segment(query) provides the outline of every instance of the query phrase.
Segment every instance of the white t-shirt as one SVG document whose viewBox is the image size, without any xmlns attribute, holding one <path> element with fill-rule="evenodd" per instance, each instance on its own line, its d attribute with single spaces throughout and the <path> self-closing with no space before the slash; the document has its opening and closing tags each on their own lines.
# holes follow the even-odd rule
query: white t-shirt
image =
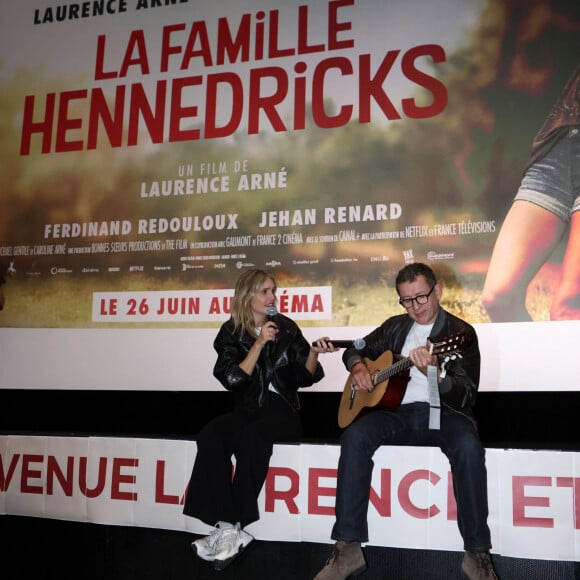
<svg viewBox="0 0 580 580">
<path fill-rule="evenodd" d="M 406 404 L 416 402 L 430 402 L 427 377 L 413 365 L 410 369 L 410 378 L 401 404 Z M 421 325 L 415 322 L 411 328 L 407 336 L 401 352 L 403 356 L 407 357 L 410 351 L 420 346 L 426 346 L 427 339 L 431 333 L 434 324 L 426 325 Z"/>
</svg>

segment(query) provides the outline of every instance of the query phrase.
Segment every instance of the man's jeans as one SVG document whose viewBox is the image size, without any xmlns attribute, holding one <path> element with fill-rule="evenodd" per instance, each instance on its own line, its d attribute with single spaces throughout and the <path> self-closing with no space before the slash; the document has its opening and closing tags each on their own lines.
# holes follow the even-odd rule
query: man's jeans
<svg viewBox="0 0 580 580">
<path fill-rule="evenodd" d="M 487 476 L 485 456 L 474 421 L 465 415 L 442 408 L 441 430 L 428 430 L 429 406 L 426 402 L 402 405 L 394 412 L 376 409 L 359 418 L 344 431 L 340 439 L 341 451 L 339 463 L 336 502 L 336 521 L 332 531 L 332 539 L 337 540 L 368 542 L 367 514 L 372 472 L 374 464 L 372 458 L 378 447 L 384 445 L 438 446 L 445 453 L 450 463 L 458 512 L 458 526 L 464 541 L 464 548 L 473 551 L 487 551 L 491 548 L 490 533 L 488 526 Z"/>
</svg>

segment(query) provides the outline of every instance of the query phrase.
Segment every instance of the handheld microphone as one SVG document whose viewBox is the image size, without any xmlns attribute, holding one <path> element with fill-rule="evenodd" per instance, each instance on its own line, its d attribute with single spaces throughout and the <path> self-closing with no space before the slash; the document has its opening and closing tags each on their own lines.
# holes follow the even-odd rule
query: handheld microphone
<svg viewBox="0 0 580 580">
<path fill-rule="evenodd" d="M 366 345 L 365 339 L 360 338 L 352 340 L 334 340 L 330 339 L 325 342 L 331 342 L 333 346 L 339 348 L 349 348 L 353 347 L 358 350 L 363 349 Z M 312 342 L 312 346 L 317 346 L 317 341 Z"/>
<path fill-rule="evenodd" d="M 268 306 L 266 311 L 267 321 L 275 323 L 276 329 L 278 326 L 276 323 L 278 312 L 276 307 L 272 305 Z M 275 342 L 277 342 L 278 338 L 277 336 L 273 341 L 266 344 L 266 351 L 269 355 L 271 353 Z"/>
<path fill-rule="evenodd" d="M 278 312 L 275 306 L 271 305 L 267 307 L 266 316 L 267 314 L 267 319 L 268 321 L 272 321 L 274 322 L 277 316 Z"/>
</svg>

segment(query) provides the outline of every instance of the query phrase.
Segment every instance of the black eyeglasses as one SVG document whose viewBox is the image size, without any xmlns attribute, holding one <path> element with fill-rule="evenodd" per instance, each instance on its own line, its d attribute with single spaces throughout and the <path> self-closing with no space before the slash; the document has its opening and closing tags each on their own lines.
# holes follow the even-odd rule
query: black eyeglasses
<svg viewBox="0 0 580 580">
<path fill-rule="evenodd" d="M 403 306 L 404 308 L 408 309 L 412 307 L 414 302 L 416 301 L 418 305 L 422 305 L 427 303 L 430 296 L 434 290 L 435 284 L 434 284 L 428 293 L 418 295 L 412 298 L 399 298 L 399 304 Z"/>
</svg>

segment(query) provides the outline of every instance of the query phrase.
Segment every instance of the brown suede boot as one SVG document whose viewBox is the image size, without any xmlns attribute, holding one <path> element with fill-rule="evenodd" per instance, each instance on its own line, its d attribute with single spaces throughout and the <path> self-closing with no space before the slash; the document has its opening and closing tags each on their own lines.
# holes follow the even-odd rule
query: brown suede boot
<svg viewBox="0 0 580 580">
<path fill-rule="evenodd" d="M 360 542 L 350 542 L 338 541 L 335 545 L 332 555 L 328 559 L 323 569 L 315 576 L 314 580 L 345 580 L 351 576 L 356 575 L 364 571 L 367 567 L 363 552 L 361 547 Z"/>
<path fill-rule="evenodd" d="M 476 552 L 466 551 L 461 566 L 462 571 L 466 578 L 470 580 L 498 580 L 498 577 L 495 572 L 489 551 L 483 552 Z"/>
</svg>

